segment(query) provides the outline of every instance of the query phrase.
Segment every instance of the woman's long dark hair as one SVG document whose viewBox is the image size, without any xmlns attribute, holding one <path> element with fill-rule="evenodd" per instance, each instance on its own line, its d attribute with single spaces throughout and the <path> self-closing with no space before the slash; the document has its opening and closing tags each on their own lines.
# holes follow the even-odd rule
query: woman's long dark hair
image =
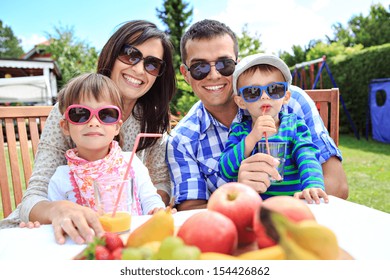
<svg viewBox="0 0 390 280">
<path fill-rule="evenodd" d="M 173 62 L 173 46 L 167 34 L 158 29 L 156 25 L 150 22 L 142 20 L 135 20 L 124 23 L 110 38 L 103 48 L 98 61 L 97 72 L 106 76 L 110 77 L 115 62 L 124 44 L 139 45 L 152 38 L 160 39 L 164 50 L 163 59 L 166 64 L 165 72 L 157 78 L 150 90 L 137 100 L 135 107 L 142 109 L 138 111 L 133 110 L 132 114 L 141 124 L 141 132 L 156 133 L 163 133 L 170 130 L 170 113 L 169 104 L 176 91 L 176 80 Z M 141 138 L 137 151 L 150 147 L 156 143 L 157 138 L 148 138 Z"/>
</svg>

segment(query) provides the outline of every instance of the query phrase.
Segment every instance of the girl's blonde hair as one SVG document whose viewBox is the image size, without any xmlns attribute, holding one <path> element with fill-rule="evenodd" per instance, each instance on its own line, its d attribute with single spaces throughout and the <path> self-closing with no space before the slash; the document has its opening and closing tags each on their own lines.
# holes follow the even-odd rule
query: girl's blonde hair
<svg viewBox="0 0 390 280">
<path fill-rule="evenodd" d="M 116 85 L 110 78 L 105 76 L 101 74 L 93 73 L 87 73 L 78 76 L 72 79 L 62 88 L 58 94 L 58 99 L 60 114 L 64 114 L 67 108 L 71 105 L 80 103 L 81 100 L 89 98 L 93 98 L 98 101 L 105 99 L 109 99 L 112 105 L 117 106 L 123 113 L 123 102 L 120 94 L 118 89 Z M 124 138 L 120 136 L 121 132 L 115 139 L 119 142 L 120 146 L 122 146 L 122 138 Z"/>
</svg>

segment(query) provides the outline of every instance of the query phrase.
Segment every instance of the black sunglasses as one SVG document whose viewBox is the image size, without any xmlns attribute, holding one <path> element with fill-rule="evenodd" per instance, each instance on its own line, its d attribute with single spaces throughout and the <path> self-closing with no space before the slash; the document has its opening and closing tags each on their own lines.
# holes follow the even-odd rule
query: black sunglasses
<svg viewBox="0 0 390 280">
<path fill-rule="evenodd" d="M 205 62 L 197 62 L 192 65 L 189 68 L 188 66 L 184 64 L 184 67 L 185 65 L 187 71 L 190 71 L 192 77 L 196 80 L 201 80 L 207 77 L 210 72 L 212 67 L 211 62 L 207 62 L 203 61 Z M 228 76 L 232 75 L 235 69 L 235 65 L 238 63 L 232 59 L 219 59 L 213 63 L 216 69 L 220 74 L 224 76 Z"/>
<path fill-rule="evenodd" d="M 135 65 L 141 61 L 142 60 L 144 60 L 144 68 L 146 72 L 154 76 L 160 76 L 164 73 L 166 62 L 156 57 L 152 56 L 143 57 L 143 56 L 142 52 L 133 46 L 125 44 L 122 49 L 120 55 L 119 53 L 118 59 L 122 62 L 128 65 Z"/>
<path fill-rule="evenodd" d="M 276 82 L 263 86 L 246 86 L 239 89 L 239 95 L 242 95 L 245 101 L 249 103 L 254 102 L 255 102 L 261 97 L 263 90 L 265 91 L 268 96 L 272 99 L 279 99 L 283 98 L 286 94 L 287 89 L 288 87 L 288 83 L 286 82 Z"/>
</svg>

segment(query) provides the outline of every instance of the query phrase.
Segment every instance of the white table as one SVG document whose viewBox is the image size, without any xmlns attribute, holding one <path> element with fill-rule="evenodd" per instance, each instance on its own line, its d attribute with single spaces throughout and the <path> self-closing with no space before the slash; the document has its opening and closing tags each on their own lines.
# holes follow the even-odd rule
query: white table
<svg viewBox="0 0 390 280">
<path fill-rule="evenodd" d="M 376 210 L 331 196 L 328 204 L 322 203 L 318 205 L 313 204 L 309 206 L 319 223 L 327 226 L 334 231 L 338 239 L 340 247 L 352 255 L 355 259 L 368 260 L 390 260 L 390 214 Z M 44 225 L 36 229 L 16 228 L 0 230 L 0 260 L 62 260 L 71 259 L 85 247 L 85 245 L 78 245 L 68 239 L 64 245 L 58 245 L 55 241 L 53 231 L 51 225 Z M 193 210 L 191 211 L 185 211 L 174 214 L 175 226 L 178 227 L 191 215 L 202 210 Z M 133 230 L 150 218 L 150 216 L 140 216 L 138 217 L 132 217 L 132 226 L 131 230 Z"/>
</svg>

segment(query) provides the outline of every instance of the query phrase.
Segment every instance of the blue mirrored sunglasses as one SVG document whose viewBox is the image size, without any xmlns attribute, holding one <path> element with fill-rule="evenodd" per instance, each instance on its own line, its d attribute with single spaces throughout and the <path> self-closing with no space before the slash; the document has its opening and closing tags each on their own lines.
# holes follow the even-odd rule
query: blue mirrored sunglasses
<svg viewBox="0 0 390 280">
<path fill-rule="evenodd" d="M 242 95 L 245 101 L 250 103 L 253 102 L 257 101 L 261 96 L 263 91 L 265 91 L 268 96 L 272 99 L 279 99 L 283 98 L 286 94 L 287 89 L 288 87 L 288 83 L 286 82 L 275 82 L 264 86 L 256 86 L 254 85 L 250 86 L 246 86 L 239 89 L 239 91 L 238 95 Z"/>
</svg>

